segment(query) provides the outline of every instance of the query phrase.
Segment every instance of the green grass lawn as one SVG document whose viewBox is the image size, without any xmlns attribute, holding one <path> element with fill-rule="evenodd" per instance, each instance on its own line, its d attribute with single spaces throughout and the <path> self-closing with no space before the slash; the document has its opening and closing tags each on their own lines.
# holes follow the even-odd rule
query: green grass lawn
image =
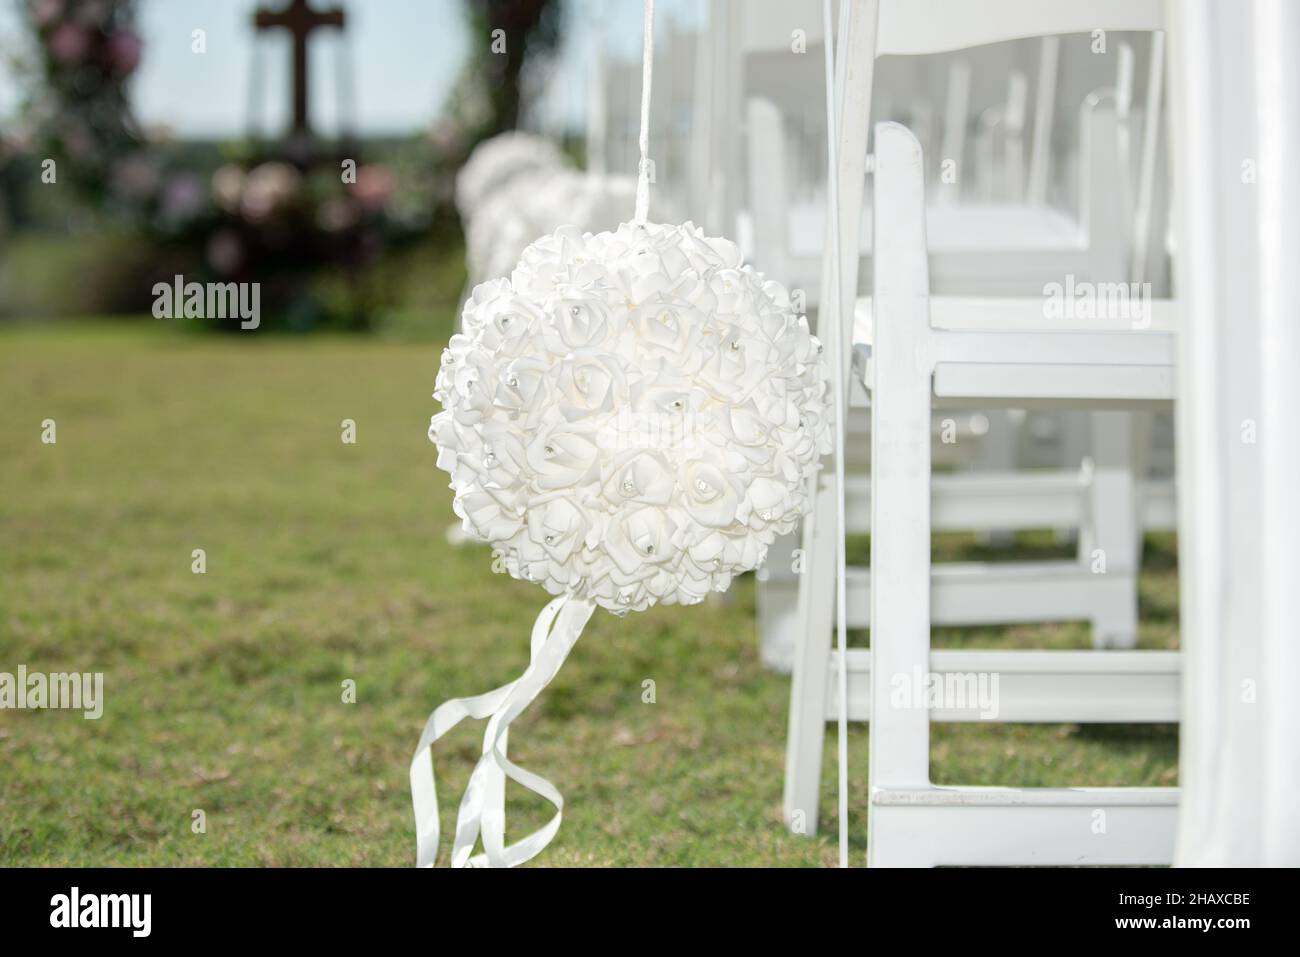
<svg viewBox="0 0 1300 957">
<path fill-rule="evenodd" d="M 185 335 L 173 325 L 144 322 L 0 328 L 0 671 L 103 671 L 106 703 L 101 721 L 61 711 L 0 711 L 0 865 L 408 865 L 415 858 L 406 766 L 428 710 L 448 697 L 477 693 L 515 677 L 527 662 L 530 623 L 548 598 L 539 588 L 490 573 L 487 547 L 447 545 L 451 498 L 426 435 L 439 345 L 356 338 Z M 512 756 L 553 781 L 566 796 L 565 824 L 539 862 L 551 865 L 828 865 L 836 861 L 832 728 L 824 777 L 822 835 L 810 839 L 788 835 L 779 823 L 788 679 L 763 671 L 757 658 L 752 577 L 745 578 L 726 601 L 693 608 L 661 608 L 620 620 L 599 611 L 556 681 L 514 726 Z M 1054 785 L 1174 784 L 1177 734 L 1171 727 L 935 726 L 933 776 L 942 782 Z M 1144 647 L 1174 647 L 1177 591 L 1171 539 L 1150 540 L 1143 583 Z M 479 746 L 480 724 L 467 723 L 435 748 L 445 837 Z M 1087 627 L 1080 625 L 943 632 L 937 644 L 1014 647 L 1087 647 Z M 857 863 L 865 848 L 866 728 L 851 731 L 853 837 Z M 543 822 L 550 806 L 512 791 L 509 838 Z M 945 557 L 975 553 L 973 542 L 940 542 Z M 357 422 L 357 444 L 339 441 L 344 418 Z M 44 419 L 57 422 L 57 445 L 39 441 Z M 195 548 L 206 549 L 207 574 L 190 571 Z M 357 703 L 342 703 L 344 679 L 356 680 Z M 206 812 L 206 834 L 190 828 L 195 809 Z M 644 680 L 656 682 L 656 703 L 642 703 Z"/>
</svg>

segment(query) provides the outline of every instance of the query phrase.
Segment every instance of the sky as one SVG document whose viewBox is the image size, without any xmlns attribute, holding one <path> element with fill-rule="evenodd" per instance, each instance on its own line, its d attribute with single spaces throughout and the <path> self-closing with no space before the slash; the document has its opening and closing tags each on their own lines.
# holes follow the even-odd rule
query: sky
<svg viewBox="0 0 1300 957">
<path fill-rule="evenodd" d="M 284 0 L 139 0 L 139 28 L 144 41 L 144 58 L 133 80 L 133 106 L 144 125 L 169 128 L 181 137 L 239 136 L 253 123 L 270 135 L 287 127 L 289 111 L 290 45 L 284 30 L 258 36 L 250 26 L 257 6 L 280 6 Z M 318 31 L 310 44 L 312 125 L 323 135 L 338 131 L 340 119 L 340 77 L 352 93 L 351 127 L 363 136 L 423 130 L 434 122 L 471 47 L 463 0 L 313 0 L 318 8 L 341 5 L 349 18 L 344 40 L 333 30 Z M 568 0 L 560 70 L 552 81 L 547 108 L 571 122 L 580 118 L 586 103 L 586 80 L 596 35 L 603 35 L 609 57 L 638 57 L 641 40 L 641 4 L 635 0 Z M 4 61 L 24 43 L 18 6 L 27 0 L 0 0 L 0 122 L 12 116 L 20 97 L 19 80 Z M 661 30 L 669 17 L 684 25 L 697 23 L 703 0 L 659 0 L 656 18 Z M 200 55 L 190 50 L 193 30 L 205 29 L 207 53 Z"/>
</svg>

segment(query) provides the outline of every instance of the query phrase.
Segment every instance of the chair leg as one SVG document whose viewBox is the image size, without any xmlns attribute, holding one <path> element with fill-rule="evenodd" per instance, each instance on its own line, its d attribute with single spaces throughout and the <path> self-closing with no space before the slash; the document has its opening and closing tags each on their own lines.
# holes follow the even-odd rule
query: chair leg
<svg viewBox="0 0 1300 957">
<path fill-rule="evenodd" d="M 816 493 L 812 510 L 805 520 L 799 568 L 797 633 L 794 649 L 783 805 L 785 822 L 795 834 L 815 835 L 819 817 L 821 765 L 825 740 L 827 688 L 835 596 L 836 489 L 834 471 L 825 468 L 816 478 Z"/>
<path fill-rule="evenodd" d="M 756 594 L 760 660 L 765 668 L 784 674 L 791 674 L 800 626 L 798 610 L 799 580 L 794 569 L 801 538 L 793 534 L 776 539 L 769 548 L 765 565 L 758 573 Z"/>
<path fill-rule="evenodd" d="M 1093 572 L 1123 579 L 1125 587 L 1097 608 L 1092 621 L 1094 646 L 1100 648 L 1132 648 L 1136 646 L 1138 629 L 1137 575 L 1140 561 L 1141 538 L 1139 525 L 1134 453 L 1134 413 L 1109 411 L 1090 413 L 1091 446 L 1094 469 L 1090 494 L 1090 513 L 1087 534 L 1080 536 L 1080 558 Z"/>
<path fill-rule="evenodd" d="M 929 672 L 930 632 L 930 580 L 931 376 L 928 279 L 924 226 L 924 201 L 920 147 L 907 131 L 893 123 L 876 126 L 875 227 L 879 260 L 875 275 L 872 409 L 871 680 L 869 775 L 869 863 L 904 863 L 888 852 L 886 834 L 877 842 L 878 791 L 894 788 L 929 787 L 929 716 L 924 695 L 915 695 L 915 678 Z"/>
<path fill-rule="evenodd" d="M 1015 469 L 1018 464 L 1017 443 L 1019 429 L 1009 410 L 992 410 L 984 414 L 989 422 L 988 433 L 975 440 L 979 443 L 975 458 L 976 469 L 1007 471 Z M 1014 529 L 978 529 L 976 537 L 981 544 L 998 547 L 1007 547 L 1015 544 L 1016 536 Z"/>
<path fill-rule="evenodd" d="M 829 466 L 818 475 L 813 512 L 805 522 L 804 563 L 800 584 L 800 619 L 803 627 L 795 659 L 789 724 L 784 802 L 785 820 L 795 830 L 812 835 L 817 827 L 822 754 L 825 737 L 826 702 L 836 585 L 836 536 L 844 533 L 837 523 L 837 488 Z M 854 58 L 860 68 L 846 73 L 842 104 L 845 120 L 836 178 L 839 185 L 841 260 L 838 269 L 841 306 L 855 301 L 859 260 L 857 243 L 865 177 L 867 146 L 867 118 L 871 100 L 877 8 L 875 0 L 864 0 L 852 6 L 847 29 L 838 40 L 839 56 Z M 844 324 L 845 341 L 836 348 L 832 338 L 829 361 L 845 361 L 852 322 Z M 832 271 L 823 269 L 822 304 L 834 301 Z M 824 341 L 834 324 L 824 326 L 818 316 L 818 330 Z M 836 409 L 838 428 L 849 410 Z"/>
</svg>

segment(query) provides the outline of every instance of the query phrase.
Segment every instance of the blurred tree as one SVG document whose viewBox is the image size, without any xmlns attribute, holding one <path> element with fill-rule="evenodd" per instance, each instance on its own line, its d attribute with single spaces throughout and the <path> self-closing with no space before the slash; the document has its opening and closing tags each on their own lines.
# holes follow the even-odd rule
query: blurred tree
<svg viewBox="0 0 1300 957">
<path fill-rule="evenodd" d="M 485 92 L 487 109 L 481 126 L 470 138 L 476 141 L 516 127 L 520 119 L 522 77 L 527 62 L 554 50 L 558 42 L 562 15 L 562 0 L 466 0 L 470 17 L 473 54 L 467 64 L 465 78 Z"/>
<path fill-rule="evenodd" d="M 134 184 L 132 173 L 139 173 L 124 160 L 139 149 L 143 138 L 128 106 L 127 81 L 139 63 L 142 45 L 135 27 L 135 0 L 26 0 L 23 7 L 36 40 L 37 69 L 42 80 L 25 107 L 37 156 L 54 160 L 59 180 L 69 182 L 97 202 L 119 189 L 129 190 Z"/>
</svg>

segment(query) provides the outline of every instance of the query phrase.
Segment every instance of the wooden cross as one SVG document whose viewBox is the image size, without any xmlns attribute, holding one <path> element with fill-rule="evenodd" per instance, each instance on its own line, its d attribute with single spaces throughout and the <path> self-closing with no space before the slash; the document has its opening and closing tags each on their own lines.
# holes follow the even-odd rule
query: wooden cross
<svg viewBox="0 0 1300 957">
<path fill-rule="evenodd" d="M 308 109 L 308 60 L 307 41 L 311 33 L 320 28 L 327 27 L 343 28 L 345 21 L 344 11 L 340 8 L 317 11 L 310 4 L 310 0 L 291 0 L 287 7 L 277 10 L 258 8 L 255 17 L 255 28 L 260 31 L 281 28 L 287 29 L 293 37 L 293 110 L 292 133 L 301 136 L 310 136 Z"/>
</svg>

